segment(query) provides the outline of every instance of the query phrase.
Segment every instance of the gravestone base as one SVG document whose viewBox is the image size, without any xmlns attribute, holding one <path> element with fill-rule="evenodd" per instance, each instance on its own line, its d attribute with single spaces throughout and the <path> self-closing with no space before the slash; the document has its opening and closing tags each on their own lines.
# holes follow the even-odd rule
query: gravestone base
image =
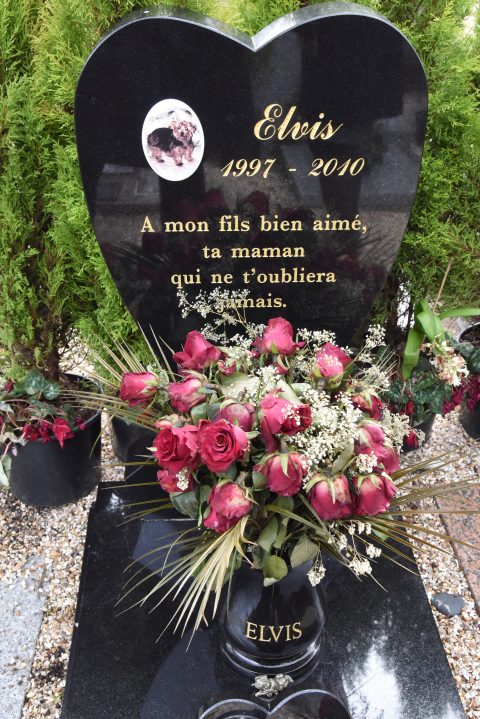
<svg viewBox="0 0 480 719">
<path fill-rule="evenodd" d="M 324 719 L 345 719 L 337 703 L 328 703 L 327 692 L 331 692 L 347 705 L 353 719 L 461 719 L 465 716 L 421 579 L 382 559 L 374 569 L 380 586 L 370 579 L 360 580 L 336 563 L 326 561 L 327 571 L 324 586 L 328 601 L 327 619 L 319 663 L 314 670 L 271 701 L 256 699 L 251 682 L 232 671 L 222 659 L 216 622 L 201 628 L 191 640 L 191 633 L 173 634 L 168 630 L 159 638 L 176 604 L 169 600 L 151 612 L 159 596 L 143 606 L 119 613 L 144 594 L 148 582 L 116 608 L 124 584 L 139 565 L 125 573 L 126 566 L 134 560 L 146 563 L 150 558 L 139 559 L 157 545 L 165 535 L 188 526 L 189 521 L 163 512 L 124 523 L 132 509 L 125 506 L 159 490 L 155 488 L 125 487 L 120 484 L 102 484 L 90 515 L 63 709 L 61 719 L 197 719 L 201 717 L 254 717 L 280 719 L 291 717 L 297 704 L 288 709 L 288 696 L 315 689 L 313 700 L 316 713 L 299 715 Z"/>
</svg>

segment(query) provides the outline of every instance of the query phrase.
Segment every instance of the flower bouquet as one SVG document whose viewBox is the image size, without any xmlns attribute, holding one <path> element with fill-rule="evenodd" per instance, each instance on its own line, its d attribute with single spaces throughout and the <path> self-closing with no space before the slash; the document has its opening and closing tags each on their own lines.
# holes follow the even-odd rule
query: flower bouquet
<svg viewBox="0 0 480 719">
<path fill-rule="evenodd" d="M 398 455 L 405 434 L 410 431 L 408 416 L 392 413 L 378 396 L 390 386 L 388 366 L 378 362 L 376 349 L 383 343 L 383 331 L 372 327 L 361 350 L 338 347 L 331 332 L 300 330 L 296 335 L 290 323 L 281 317 L 270 319 L 266 327 L 250 325 L 241 310 L 241 297 L 233 301 L 216 291 L 209 296 L 201 295 L 193 305 L 180 293 L 184 316 L 192 309 L 214 316 L 214 322 L 188 334 L 183 349 L 173 354 L 177 375 L 165 365 L 161 370 L 143 367 L 121 346 L 111 385 L 118 381 L 120 395 L 99 398 L 110 412 L 156 430 L 150 460 L 138 464 L 156 464 L 159 485 L 169 495 L 136 512 L 135 517 L 171 505 L 195 521 L 193 526 L 153 552 L 169 551 L 152 591 L 165 590 L 164 596 L 175 596 L 177 607 L 170 621 L 185 627 L 195 613 L 194 630 L 205 620 L 208 600 L 213 595 L 213 616 L 218 607 L 223 588 L 242 565 L 262 573 L 264 586 L 272 586 L 303 565 L 312 585 L 319 583 L 325 572 L 321 554 L 326 552 L 357 575 L 370 575 L 379 556 L 408 568 L 410 542 L 423 552 L 431 546 L 423 537 L 438 534 L 414 519 L 433 510 L 419 507 L 419 500 L 456 491 L 470 485 L 470 481 L 436 485 L 421 482 L 432 469 L 427 462 L 401 470 Z M 234 324 L 242 324 L 242 332 L 231 336 Z M 445 464 L 437 458 L 436 469 Z"/>
</svg>

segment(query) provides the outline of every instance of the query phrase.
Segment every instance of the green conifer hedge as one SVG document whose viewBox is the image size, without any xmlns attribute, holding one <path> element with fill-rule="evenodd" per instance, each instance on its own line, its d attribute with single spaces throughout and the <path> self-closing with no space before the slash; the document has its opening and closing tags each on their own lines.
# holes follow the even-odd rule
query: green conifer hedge
<svg viewBox="0 0 480 719">
<path fill-rule="evenodd" d="M 118 296 L 93 235 L 81 186 L 74 139 L 73 105 L 76 82 L 86 58 L 100 37 L 117 21 L 133 9 L 149 4 L 130 0 L 48 0 L 2 0 L 0 16 L 0 130 L 0 347 L 10 352 L 11 364 L 19 370 L 35 365 L 53 376 L 58 372 L 59 350 L 70 343 L 76 329 L 93 346 L 97 337 L 112 336 L 140 346 L 139 333 Z M 478 87 L 480 64 L 478 23 L 464 20 L 473 12 L 474 0 L 363 0 L 398 26 L 415 46 L 425 66 L 430 86 L 430 115 L 418 192 L 405 240 L 386 288 L 376 306 L 375 317 L 395 325 L 399 301 L 408 293 L 412 300 L 434 296 L 450 259 L 454 261 L 443 295 L 446 305 L 479 304 L 480 242 L 477 226 L 480 206 L 480 120 L 478 112 Z M 191 0 L 174 3 L 216 17 L 252 34 L 276 18 L 307 3 L 289 0 Z"/>
</svg>

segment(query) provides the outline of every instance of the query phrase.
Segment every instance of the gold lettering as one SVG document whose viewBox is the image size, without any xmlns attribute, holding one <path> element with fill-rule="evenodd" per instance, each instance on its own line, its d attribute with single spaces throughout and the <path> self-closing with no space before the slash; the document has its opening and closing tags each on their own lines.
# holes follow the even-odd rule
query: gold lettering
<svg viewBox="0 0 480 719">
<path fill-rule="evenodd" d="M 294 116 L 297 110 L 297 105 L 292 105 L 277 128 L 275 126 L 275 120 L 280 119 L 283 115 L 283 109 L 280 104 L 274 103 L 267 106 L 264 111 L 264 117 L 255 124 L 254 129 L 254 135 L 260 140 L 265 141 L 273 138 L 277 135 L 278 140 L 282 141 L 290 137 L 295 141 L 307 136 L 312 140 L 320 140 L 325 141 L 331 139 L 343 126 L 343 122 L 335 127 L 332 120 L 328 120 L 325 125 L 322 124 L 326 113 L 320 112 L 318 115 L 318 120 L 311 125 L 307 122 L 293 122 Z"/>
<path fill-rule="evenodd" d="M 247 621 L 246 636 L 247 638 L 255 640 L 257 639 L 255 632 L 257 625 L 253 623 Z"/>
<path fill-rule="evenodd" d="M 274 118 L 281 117 L 283 110 L 281 105 L 273 103 L 265 108 L 264 115 L 264 119 L 260 120 L 254 127 L 254 135 L 259 139 L 263 141 L 270 139 L 274 136 L 276 131 L 273 122 Z M 261 128 L 266 125 L 265 129 Z"/>
<path fill-rule="evenodd" d="M 269 626 L 270 631 L 272 636 L 274 640 L 274 642 L 278 642 L 282 634 L 282 632 L 284 628 L 284 626 L 280 626 L 277 633 L 274 626 Z"/>
<path fill-rule="evenodd" d="M 299 639 L 302 635 L 301 622 L 297 622 L 292 625 L 292 630 L 293 628 L 294 635 L 293 639 Z"/>
<path fill-rule="evenodd" d="M 271 642 L 271 638 L 267 639 L 264 636 L 264 629 L 266 628 L 265 625 L 259 625 L 260 629 L 259 641 L 268 643 Z"/>
<path fill-rule="evenodd" d="M 141 231 L 141 233 L 150 232 L 155 232 L 155 231 L 150 221 L 148 216 L 146 216 Z"/>
</svg>

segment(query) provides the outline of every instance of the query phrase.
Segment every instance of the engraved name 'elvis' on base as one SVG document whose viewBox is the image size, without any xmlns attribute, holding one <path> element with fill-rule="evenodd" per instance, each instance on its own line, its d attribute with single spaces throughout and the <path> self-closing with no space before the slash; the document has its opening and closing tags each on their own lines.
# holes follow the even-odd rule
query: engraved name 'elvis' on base
<svg viewBox="0 0 480 719">
<path fill-rule="evenodd" d="M 258 624 L 247 621 L 246 626 L 245 636 L 249 639 L 266 643 L 283 641 L 287 642 L 296 640 L 301 638 L 303 634 L 300 621 L 287 625 L 281 625 L 277 626 Z"/>
</svg>

